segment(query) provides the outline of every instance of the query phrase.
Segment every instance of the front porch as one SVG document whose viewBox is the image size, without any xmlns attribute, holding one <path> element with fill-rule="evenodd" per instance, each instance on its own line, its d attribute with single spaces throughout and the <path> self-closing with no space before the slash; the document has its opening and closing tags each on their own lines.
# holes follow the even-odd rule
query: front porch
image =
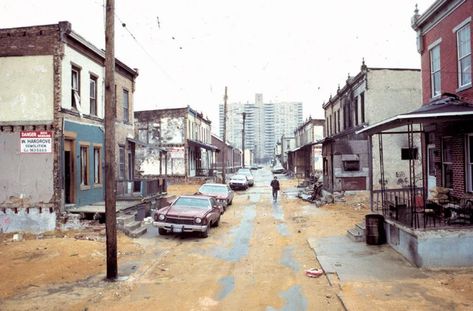
<svg viewBox="0 0 473 311">
<path fill-rule="evenodd" d="M 472 150 L 470 144 L 471 122 L 473 118 L 473 106 L 451 95 L 446 96 L 415 111 L 399 115 L 370 126 L 358 132 L 369 134 L 370 150 L 373 155 L 373 135 L 377 135 L 380 177 L 378 185 L 374 185 L 372 173 L 370 177 L 371 203 L 371 211 L 384 215 L 386 240 L 392 247 L 412 263 L 420 267 L 436 268 L 445 267 L 461 267 L 473 265 L 473 197 L 467 187 L 471 187 L 471 171 L 468 164 L 471 159 L 468 155 Z M 385 181 L 385 169 L 383 155 L 383 136 L 404 135 L 407 144 L 399 152 L 399 160 L 409 165 L 408 174 L 401 187 L 390 187 Z M 419 153 L 415 143 L 415 135 L 420 135 L 422 143 Z"/>
</svg>

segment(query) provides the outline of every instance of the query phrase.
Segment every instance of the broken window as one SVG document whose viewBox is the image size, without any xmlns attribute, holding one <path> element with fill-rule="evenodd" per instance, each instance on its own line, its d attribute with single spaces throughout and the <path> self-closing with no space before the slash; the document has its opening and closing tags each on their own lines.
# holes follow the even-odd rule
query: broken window
<svg viewBox="0 0 473 311">
<path fill-rule="evenodd" d="M 98 116 L 97 105 L 97 77 L 91 74 L 90 79 L 90 115 Z"/>
<path fill-rule="evenodd" d="M 76 66 L 72 66 L 71 73 L 71 103 L 72 107 L 78 109 L 78 108 L 80 104 L 80 68 Z"/>
<path fill-rule="evenodd" d="M 88 186 L 89 184 L 89 146 L 87 145 L 82 145 L 81 143 L 80 150 L 80 174 L 81 186 Z"/>
<path fill-rule="evenodd" d="M 346 171 L 359 171 L 360 169 L 360 165 L 359 156 L 355 154 L 349 154 L 347 155 L 342 155 L 343 170 Z"/>
</svg>

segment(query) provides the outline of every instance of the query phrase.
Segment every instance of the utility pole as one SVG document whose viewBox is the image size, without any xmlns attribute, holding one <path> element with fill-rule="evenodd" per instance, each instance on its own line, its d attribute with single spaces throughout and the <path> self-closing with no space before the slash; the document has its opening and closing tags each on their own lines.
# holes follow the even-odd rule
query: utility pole
<svg viewBox="0 0 473 311">
<path fill-rule="evenodd" d="M 247 113 L 246 112 L 242 112 L 243 121 L 242 134 L 242 150 L 243 148 L 242 161 L 243 161 L 242 166 L 244 169 L 245 165 L 245 125 L 246 117 Z"/>
<path fill-rule="evenodd" d="M 223 183 L 226 183 L 226 155 L 227 151 L 226 138 L 226 129 L 227 109 L 227 98 L 228 100 L 227 91 L 227 86 L 225 86 L 224 104 L 223 121 L 223 137 L 224 147 L 223 154 L 222 171 L 222 175 Z"/>
<path fill-rule="evenodd" d="M 115 71 L 114 40 L 114 26 L 115 0 L 107 0 L 106 5 L 106 18 L 105 41 L 106 45 L 105 58 L 105 130 L 105 207 L 106 229 L 106 244 L 107 266 L 107 280 L 115 280 L 118 274 L 117 261 L 117 244 L 116 221 L 116 178 L 115 147 L 115 119 L 116 107 L 114 97 L 115 81 L 114 77 Z"/>
</svg>

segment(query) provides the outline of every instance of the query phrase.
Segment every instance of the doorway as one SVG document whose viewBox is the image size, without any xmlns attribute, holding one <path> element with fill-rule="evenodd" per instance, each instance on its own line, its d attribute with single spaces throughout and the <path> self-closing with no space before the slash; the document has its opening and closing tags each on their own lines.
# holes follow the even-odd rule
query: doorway
<svg viewBox="0 0 473 311">
<path fill-rule="evenodd" d="M 66 139 L 64 141 L 64 178 L 65 200 L 65 204 L 75 204 L 75 196 L 74 161 L 75 158 L 74 153 L 74 140 Z"/>
<path fill-rule="evenodd" d="M 429 144 L 427 147 L 427 174 L 428 182 L 427 180 L 428 190 L 430 190 L 437 186 L 436 185 L 436 174 L 435 159 L 435 155 L 436 149 L 434 144 Z M 430 197 L 430 191 L 428 191 Z"/>
</svg>

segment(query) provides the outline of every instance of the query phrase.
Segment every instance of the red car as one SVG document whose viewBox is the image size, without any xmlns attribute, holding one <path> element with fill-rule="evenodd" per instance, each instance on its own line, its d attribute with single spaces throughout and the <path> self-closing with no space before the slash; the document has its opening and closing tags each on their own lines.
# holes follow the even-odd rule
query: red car
<svg viewBox="0 0 473 311">
<path fill-rule="evenodd" d="M 179 196 L 170 206 L 160 209 L 155 213 L 153 225 L 157 227 L 160 235 L 165 235 L 169 233 L 195 232 L 199 232 L 201 237 L 206 238 L 210 227 L 219 225 L 221 210 L 215 199 L 213 197 L 201 196 Z"/>
<path fill-rule="evenodd" d="M 231 205 L 234 197 L 234 192 L 230 189 L 228 185 L 224 184 L 212 183 L 206 183 L 201 186 L 196 194 L 208 196 L 213 197 L 217 200 L 217 202 L 223 204 L 224 211 L 228 205 Z"/>
</svg>

